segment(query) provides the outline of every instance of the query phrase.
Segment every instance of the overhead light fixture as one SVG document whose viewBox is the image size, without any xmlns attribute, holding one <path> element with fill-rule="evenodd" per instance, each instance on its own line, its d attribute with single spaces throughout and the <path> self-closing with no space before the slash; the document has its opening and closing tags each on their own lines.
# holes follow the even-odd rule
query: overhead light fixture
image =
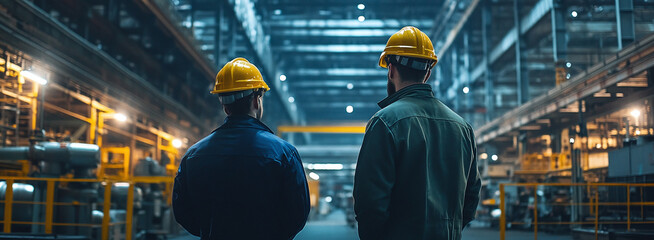
<svg viewBox="0 0 654 240">
<path fill-rule="evenodd" d="M 484 160 L 488 158 L 488 154 L 486 153 L 482 153 L 480 156 L 480 158 Z"/>
<path fill-rule="evenodd" d="M 566 66 L 567 68 L 571 68 L 572 64 L 570 62 L 566 62 Z"/>
<path fill-rule="evenodd" d="M 346 107 L 346 112 L 348 113 L 352 113 L 353 111 L 353 106 L 350 105 Z"/>
<path fill-rule="evenodd" d="M 347 83 L 347 86 L 346 86 L 348 90 L 349 90 L 353 89 L 354 85 L 351 83 Z"/>
<path fill-rule="evenodd" d="M 114 119 L 121 122 L 126 122 L 127 120 L 127 116 L 125 114 L 121 113 L 116 113 L 113 115 L 113 119 Z"/>
<path fill-rule="evenodd" d="M 307 167 L 310 170 L 341 170 L 345 167 L 344 166 L 343 164 L 331 163 L 316 163 L 314 164 L 308 164 Z"/>
<path fill-rule="evenodd" d="M 632 110 L 630 113 L 634 118 L 638 118 L 640 115 L 641 114 L 640 110 L 636 109 Z"/>
<path fill-rule="evenodd" d="M 279 76 L 279 80 L 283 82 L 284 81 L 287 79 L 286 75 L 283 74 Z"/>
<path fill-rule="evenodd" d="M 572 17 L 575 18 L 578 16 L 578 12 L 576 11 L 572 11 L 571 14 Z"/>
<path fill-rule="evenodd" d="M 358 21 L 360 22 L 364 22 L 366 18 L 365 17 L 361 15 L 361 16 L 358 17 Z"/>
<path fill-rule="evenodd" d="M 326 198 L 325 196 L 325 202 L 330 203 L 334 200 L 333 199 L 331 196 L 327 196 Z"/>
<path fill-rule="evenodd" d="M 572 144 L 576 143 L 575 142 L 575 139 L 574 138 L 570 138 L 569 142 Z"/>
<path fill-rule="evenodd" d="M 274 11 L 274 15 L 281 15 L 282 14 L 282 10 L 281 9 L 277 9 L 275 10 Z"/>
<path fill-rule="evenodd" d="M 319 175 L 313 172 L 310 172 L 309 175 L 310 178 L 314 180 L 319 180 Z"/>
<path fill-rule="evenodd" d="M 462 90 L 464 94 L 468 94 L 469 92 L 469 87 L 464 87 Z"/>
<path fill-rule="evenodd" d="M 181 148 L 182 146 L 182 141 L 179 139 L 176 139 L 172 140 L 172 146 L 176 148 Z"/>
<path fill-rule="evenodd" d="M 491 156 L 491 160 L 496 161 L 499 159 L 498 155 L 495 155 L 495 154 Z"/>
<path fill-rule="evenodd" d="M 119 182 L 112 184 L 116 187 L 129 187 L 130 184 L 127 182 Z"/>
<path fill-rule="evenodd" d="M 48 81 L 42 77 L 37 75 L 30 71 L 21 71 L 20 73 L 23 77 L 28 79 L 32 81 L 41 85 L 46 85 Z"/>
<path fill-rule="evenodd" d="M 597 143 L 596 146 L 597 149 L 599 149 L 603 146 L 599 143 Z"/>
<path fill-rule="evenodd" d="M 293 103 L 295 100 L 295 98 L 291 96 L 291 97 L 288 98 L 288 102 Z"/>
<path fill-rule="evenodd" d="M 495 209 L 491 211 L 491 216 L 495 218 L 499 218 L 500 217 L 502 212 L 501 209 Z"/>
<path fill-rule="evenodd" d="M 360 10 L 364 10 L 365 9 L 365 5 L 363 4 L 358 4 L 357 8 Z"/>
</svg>

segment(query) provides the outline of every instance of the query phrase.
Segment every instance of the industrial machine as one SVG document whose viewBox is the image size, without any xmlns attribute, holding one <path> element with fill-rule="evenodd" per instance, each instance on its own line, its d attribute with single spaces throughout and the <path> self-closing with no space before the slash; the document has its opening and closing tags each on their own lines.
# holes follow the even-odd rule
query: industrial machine
<svg viewBox="0 0 654 240">
<path fill-rule="evenodd" d="M 167 233 L 170 228 L 172 208 L 166 204 L 166 198 L 164 195 L 165 186 L 160 183 L 139 183 L 137 185 L 138 189 L 142 190 L 143 200 L 141 211 L 138 215 L 138 229 L 142 229 L 146 239 L 155 239 L 159 236 Z M 166 176 L 166 168 L 158 163 L 149 156 L 138 161 L 134 167 L 134 176 L 148 177 L 153 176 Z"/>
<path fill-rule="evenodd" d="M 3 200 L 0 209 L 0 216 L 11 217 L 11 227 L 3 227 L 5 233 L 0 235 L 0 239 L 13 239 L 19 236 L 31 239 L 51 239 L 54 234 L 59 239 L 126 239 L 126 226 L 130 225 L 132 239 L 157 239 L 170 232 L 170 207 L 164 196 L 165 187 L 155 183 L 140 183 L 132 181 L 137 186 L 130 186 L 129 182 L 99 180 L 96 175 L 100 161 L 100 149 L 97 145 L 80 143 L 52 142 L 34 142 L 29 146 L 0 148 L 0 162 L 10 170 L 24 169 L 23 165 L 26 159 L 30 165 L 26 176 L 0 176 L 0 200 Z M 138 162 L 135 167 L 135 175 L 145 177 L 165 175 L 165 169 L 157 164 L 153 159 L 147 158 Z M 12 191 L 7 191 L 10 181 Z M 7 209 L 4 204 L 12 204 Z M 5 210 L 11 211 L 7 216 Z M 106 192 L 109 183 L 111 188 Z M 133 216 L 128 221 L 128 215 Z M 126 211 L 131 207 L 133 211 Z"/>
<path fill-rule="evenodd" d="M 90 144 L 74 143 L 39 142 L 29 146 L 0 148 L 0 160 L 7 164 L 12 161 L 29 160 L 35 171 L 31 172 L 29 177 L 40 178 L 57 178 L 68 175 L 76 179 L 91 179 L 95 178 L 93 171 L 97 166 L 99 158 L 99 147 Z M 98 204 L 99 200 L 98 188 L 97 184 L 82 182 L 70 182 L 65 184 L 61 183 L 55 183 L 54 201 L 62 204 L 55 206 L 53 222 L 62 223 L 98 223 L 97 219 L 103 219 L 101 213 L 95 212 L 94 206 Z M 17 224 L 12 224 L 11 232 L 44 232 L 43 226 L 21 224 L 17 222 L 44 222 L 44 210 L 41 205 L 22 203 L 26 202 L 43 202 L 46 198 L 46 183 L 42 181 L 28 181 L 24 183 L 13 183 L 13 199 L 16 203 L 13 207 L 14 216 L 12 218 Z M 66 235 L 80 235 L 92 237 L 95 233 L 93 228 L 81 228 L 74 226 L 55 226 L 53 232 Z M 5 180 L 0 185 L 0 193 L 1 199 L 5 200 L 7 185 Z"/>
<path fill-rule="evenodd" d="M 562 171 L 547 174 L 541 182 L 525 182 L 513 184 L 509 183 L 504 189 L 506 227 L 511 228 L 534 229 L 534 212 L 538 213 L 538 231 L 553 232 L 570 232 L 581 239 L 594 239 L 596 234 L 623 237 L 627 239 L 652 239 L 654 226 L 654 208 L 652 204 L 654 200 L 654 188 L 651 184 L 654 180 L 654 140 L 649 136 L 641 136 L 637 139 L 629 139 L 624 142 L 624 147 L 608 152 L 608 169 L 595 169 L 594 171 L 608 171 L 608 176 L 599 183 L 594 183 L 587 180 L 595 175 L 590 170 L 585 173 L 587 183 L 573 183 L 573 178 L 568 172 Z M 482 205 L 493 207 L 494 200 L 498 198 L 491 195 Z M 579 195 L 577 200 L 574 199 L 575 192 Z M 498 208 L 495 215 L 501 215 Z M 599 230 L 597 234 L 594 229 Z"/>
<path fill-rule="evenodd" d="M 654 221 L 654 206 L 648 203 L 654 202 L 654 187 L 640 187 L 638 184 L 654 182 L 654 139 L 650 136 L 642 136 L 635 140 L 627 142 L 623 148 L 609 152 L 609 162 L 607 182 L 614 183 L 634 183 L 634 186 L 627 189 L 623 187 L 615 187 L 607 188 L 605 193 L 601 195 L 608 199 L 609 202 L 625 202 L 629 201 L 634 202 L 645 203 L 647 204 L 636 204 L 629 206 L 630 210 L 630 217 L 645 222 L 650 222 Z M 605 214 L 607 218 L 621 219 L 627 216 L 627 209 L 624 207 L 607 207 Z M 639 224 L 631 227 L 638 229 L 654 229 L 654 224 Z M 618 228 L 621 226 L 606 226 L 606 228 Z"/>
</svg>

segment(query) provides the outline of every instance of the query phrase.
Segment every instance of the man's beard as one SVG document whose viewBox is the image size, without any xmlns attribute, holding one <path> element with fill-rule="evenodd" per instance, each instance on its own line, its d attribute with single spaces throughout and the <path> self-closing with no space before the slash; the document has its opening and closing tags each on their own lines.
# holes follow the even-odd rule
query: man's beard
<svg viewBox="0 0 654 240">
<path fill-rule="evenodd" d="M 388 96 L 389 96 L 393 95 L 396 91 L 395 85 L 389 80 L 388 82 L 387 80 L 387 90 Z"/>
</svg>

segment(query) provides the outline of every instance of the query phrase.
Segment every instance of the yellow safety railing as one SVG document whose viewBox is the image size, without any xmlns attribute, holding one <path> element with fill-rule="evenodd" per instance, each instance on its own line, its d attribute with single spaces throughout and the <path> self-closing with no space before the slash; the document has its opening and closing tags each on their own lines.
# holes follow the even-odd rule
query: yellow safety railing
<svg viewBox="0 0 654 240">
<path fill-rule="evenodd" d="M 534 239 L 538 239 L 538 225 L 594 225 L 595 239 L 598 239 L 599 224 L 626 225 L 626 230 L 631 230 L 633 224 L 654 224 L 654 221 L 648 221 L 643 218 L 640 222 L 632 219 L 632 206 L 640 206 L 640 216 L 644 216 L 644 206 L 654 206 L 654 202 L 648 201 L 642 199 L 644 188 L 654 188 L 654 183 L 551 183 L 503 183 L 499 185 L 500 199 L 499 207 L 501 212 L 500 219 L 500 239 L 505 240 L 507 223 L 506 214 L 506 195 L 505 186 L 511 186 L 529 188 L 533 188 L 533 218 L 532 222 L 511 222 L 512 225 L 528 224 L 532 224 L 534 231 Z M 549 187 L 577 187 L 582 190 L 585 188 L 585 196 L 589 201 L 575 203 L 572 201 L 561 203 L 545 203 L 546 205 L 571 206 L 588 207 L 588 213 L 587 217 L 594 217 L 593 221 L 583 220 L 579 221 L 543 221 L 538 219 L 538 186 Z M 626 206 L 626 221 L 601 221 L 599 213 L 599 206 Z M 621 187 L 626 188 L 626 202 L 600 202 L 599 187 Z M 641 201 L 632 201 L 631 197 L 631 193 L 632 188 L 640 188 Z"/>
<path fill-rule="evenodd" d="M 132 240 L 133 221 L 134 188 L 136 184 L 145 183 L 162 183 L 166 184 L 164 195 L 169 203 L 171 201 L 172 191 L 173 177 L 133 177 L 127 180 L 95 179 L 44 178 L 22 177 L 10 177 L 2 176 L 0 179 L 6 181 L 6 186 L 5 199 L 0 201 L 0 203 L 4 203 L 4 218 L 0 221 L 3 225 L 3 233 L 11 233 L 11 227 L 13 224 L 22 225 L 44 225 L 46 234 L 53 234 L 53 226 L 102 227 L 102 240 L 109 239 L 109 226 L 125 225 L 125 240 Z M 103 214 L 102 224 L 84 223 L 61 223 L 53 222 L 54 205 L 82 205 L 82 203 L 76 202 L 54 202 L 55 186 L 56 182 L 63 183 L 69 183 L 73 182 L 82 183 L 100 183 L 105 187 L 102 210 Z M 14 201 L 13 196 L 13 184 L 19 182 L 46 182 L 46 202 L 22 201 Z M 128 184 L 126 204 L 126 213 L 125 222 L 110 222 L 111 198 L 111 189 L 114 183 L 124 183 Z M 45 222 L 34 222 L 12 221 L 12 210 L 13 204 L 24 204 L 45 205 Z"/>
</svg>

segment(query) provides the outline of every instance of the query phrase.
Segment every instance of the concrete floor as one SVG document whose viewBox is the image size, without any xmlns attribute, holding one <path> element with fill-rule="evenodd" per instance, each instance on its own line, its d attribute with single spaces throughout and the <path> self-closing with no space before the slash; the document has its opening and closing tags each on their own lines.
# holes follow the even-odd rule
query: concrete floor
<svg viewBox="0 0 654 240">
<path fill-rule="evenodd" d="M 318 220 L 309 221 L 303 230 L 296 236 L 295 240 L 358 240 L 356 229 L 347 226 L 345 220 L 345 214 L 340 211 L 336 211 Z M 473 223 L 473 227 L 468 228 L 463 231 L 463 240 L 476 240 L 480 239 L 487 240 L 499 240 L 499 231 L 485 227 L 476 227 Z M 513 240 L 525 240 L 534 239 L 534 235 L 533 231 L 516 231 L 512 230 L 507 232 L 506 239 Z M 568 235 L 555 235 L 544 233 L 539 233 L 538 240 L 572 240 L 572 237 Z M 173 240 L 199 239 L 188 235 L 168 238 Z"/>
</svg>

